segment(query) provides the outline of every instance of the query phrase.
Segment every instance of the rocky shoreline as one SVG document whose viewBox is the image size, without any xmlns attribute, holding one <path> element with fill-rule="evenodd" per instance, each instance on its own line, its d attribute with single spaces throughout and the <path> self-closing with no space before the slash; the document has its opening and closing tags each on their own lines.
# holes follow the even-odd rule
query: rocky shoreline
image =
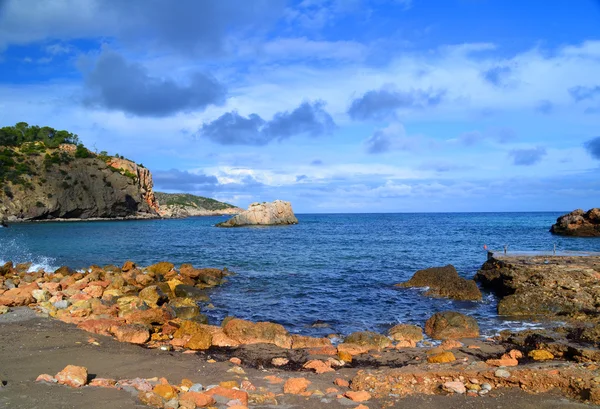
<svg viewBox="0 0 600 409">
<path fill-rule="evenodd" d="M 81 273 L 64 266 L 53 272 L 27 272 L 30 266 L 6 264 L 0 268 L 0 321 L 28 307 L 62 325 L 89 333 L 86 343 L 92 348 L 115 342 L 139 345 L 160 355 L 195 357 L 207 365 L 222 365 L 215 383 L 189 378 L 179 381 L 155 368 L 156 377 L 124 378 L 117 374 L 96 375 L 97 369 L 82 364 L 81 356 L 54 366 L 55 372 L 41 371 L 37 382 L 135 393 L 136 400 L 150 407 L 167 408 L 220 407 L 240 408 L 304 402 L 300 407 L 320 407 L 326 403 L 330 405 L 377 408 L 396 403 L 411 396 L 467 395 L 482 407 L 499 391 L 516 389 L 536 393 L 558 391 L 562 396 L 595 404 L 600 403 L 600 356 L 595 315 L 587 312 L 572 315 L 575 324 L 552 330 L 504 332 L 493 338 L 481 339 L 476 319 L 451 311 L 433 314 L 423 325 L 426 339 L 420 326 L 399 324 L 384 335 L 366 331 L 350 334 L 336 346 L 330 339 L 291 334 L 280 324 L 268 322 L 252 322 L 228 316 L 220 326 L 209 325 L 203 311 L 210 306 L 210 289 L 222 284 L 231 273 L 227 269 L 197 268 L 186 263 L 177 268 L 167 261 L 143 268 L 127 261 L 123 266 L 92 266 Z M 556 297 L 578 285 L 586 291 L 595 291 L 594 285 L 585 285 L 588 276 L 600 275 L 598 259 L 591 257 L 580 260 L 564 258 L 562 266 L 572 266 L 567 272 L 558 268 L 560 260 L 538 262 L 534 259 L 492 259 L 485 263 L 477 277 L 485 286 L 492 286 L 506 299 L 515 295 L 532 294 L 539 298 L 538 288 L 550 280 Z M 570 278 L 568 288 L 559 280 L 561 272 Z M 9 380 L 1 390 L 11 390 Z M 548 277 L 539 282 L 534 277 Z"/>
</svg>

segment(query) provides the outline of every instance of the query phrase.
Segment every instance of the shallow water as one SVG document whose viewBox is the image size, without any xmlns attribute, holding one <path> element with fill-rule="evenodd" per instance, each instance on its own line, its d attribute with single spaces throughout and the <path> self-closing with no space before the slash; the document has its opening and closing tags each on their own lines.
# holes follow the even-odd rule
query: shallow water
<svg viewBox="0 0 600 409">
<path fill-rule="evenodd" d="M 0 229 L 0 261 L 34 261 L 34 267 L 52 269 L 65 264 L 75 268 L 84 268 L 90 265 L 120 264 L 129 259 L 143 266 L 164 260 L 177 264 L 188 262 L 204 267 L 227 267 L 236 273 L 227 284 L 214 290 L 211 296 L 215 309 L 206 312 L 213 323 L 218 323 L 226 314 L 257 321 L 264 320 L 279 322 L 293 332 L 314 335 L 324 335 L 334 332 L 344 335 L 356 330 L 373 330 L 381 332 L 399 322 L 422 324 L 433 312 L 450 309 L 464 312 L 477 318 L 484 334 L 492 334 L 501 329 L 534 326 L 538 324 L 503 319 L 496 314 L 496 299 L 485 293 L 483 302 L 461 302 L 424 297 L 421 289 L 397 289 L 394 284 L 409 279 L 416 270 L 452 263 L 463 277 L 471 278 L 485 260 L 484 243 L 491 249 L 502 249 L 507 243 L 510 250 L 551 252 L 555 243 L 557 250 L 600 251 L 600 239 L 566 238 L 551 235 L 547 230 L 561 213 L 440 213 L 435 214 L 368 214 L 298 215 L 300 224 L 295 226 L 224 229 L 213 227 L 222 217 L 191 218 L 187 219 L 105 222 L 75 222 L 20 224 Z M 326 321 L 330 328 L 312 328 L 311 324 L 317 320 Z"/>
</svg>

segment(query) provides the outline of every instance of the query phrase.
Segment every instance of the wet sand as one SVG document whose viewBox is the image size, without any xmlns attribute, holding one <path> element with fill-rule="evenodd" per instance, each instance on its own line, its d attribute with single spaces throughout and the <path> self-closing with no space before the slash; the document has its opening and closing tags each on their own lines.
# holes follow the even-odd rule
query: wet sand
<svg viewBox="0 0 600 409">
<path fill-rule="evenodd" d="M 106 389 L 86 386 L 78 389 L 35 382 L 36 377 L 43 373 L 55 374 L 69 364 L 87 367 L 91 377 L 103 377 L 107 378 L 164 377 L 175 384 L 185 377 L 206 386 L 229 380 L 242 380 L 245 376 L 257 387 L 264 386 L 277 395 L 277 405 L 269 404 L 257 405 L 250 403 L 249 408 L 353 408 L 359 404 L 345 400 L 339 400 L 333 395 L 327 395 L 323 398 L 313 396 L 309 398 L 295 395 L 282 395 L 282 385 L 270 385 L 262 378 L 267 375 L 276 375 L 285 379 L 289 377 L 305 377 L 312 382 L 311 388 L 323 391 L 332 386 L 335 378 L 351 379 L 358 370 L 351 368 L 344 368 L 332 373 L 317 375 L 313 373 L 287 371 L 276 369 L 262 370 L 243 366 L 246 376 L 227 372 L 235 365 L 228 362 L 209 363 L 210 353 L 186 354 L 149 349 L 126 343 L 121 343 L 109 337 L 94 335 L 100 346 L 88 343 L 91 334 L 78 329 L 72 325 L 38 315 L 27 307 L 20 307 L 0 316 L 0 379 L 7 384 L 0 389 L 0 408 L 42 409 L 85 408 L 147 408 L 138 401 L 136 396 L 124 390 Z M 595 407 L 591 405 L 569 401 L 557 394 L 528 394 L 518 389 L 498 389 L 483 397 L 468 397 L 461 395 L 422 395 L 382 400 L 373 399 L 365 403 L 371 409 L 389 407 L 448 409 L 459 408 L 535 408 L 570 409 Z"/>
</svg>

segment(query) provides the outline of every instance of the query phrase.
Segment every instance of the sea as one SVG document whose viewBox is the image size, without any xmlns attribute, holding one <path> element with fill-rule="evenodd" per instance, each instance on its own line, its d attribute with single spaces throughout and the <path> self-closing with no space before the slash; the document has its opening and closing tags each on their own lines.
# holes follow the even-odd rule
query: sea
<svg viewBox="0 0 600 409">
<path fill-rule="evenodd" d="M 490 336 L 504 329 L 535 328 L 549 323 L 515 320 L 497 315 L 497 297 L 485 291 L 481 302 L 463 302 L 423 296 L 425 289 L 398 288 L 393 285 L 408 280 L 418 269 L 453 264 L 461 276 L 471 279 L 487 258 L 487 249 L 531 252 L 600 251 L 600 239 L 559 237 L 549 233 L 549 228 L 563 212 L 540 212 L 536 213 L 418 213 L 386 214 L 298 214 L 299 225 L 267 227 L 220 228 L 214 227 L 224 217 L 198 217 L 182 219 L 78 222 L 51 222 L 14 224 L 9 228 L 0 228 L 0 262 L 33 262 L 31 270 L 43 269 L 52 271 L 62 265 L 84 270 L 91 265 L 121 264 L 130 259 L 143 267 L 164 260 L 175 264 L 190 263 L 199 267 L 227 268 L 234 273 L 224 285 L 209 291 L 213 309 L 203 308 L 211 324 L 219 324 L 226 315 L 256 321 L 272 321 L 284 325 L 290 332 L 313 336 L 346 335 L 352 332 L 367 330 L 383 333 L 397 323 L 408 323 L 422 325 L 435 312 L 447 310 L 458 311 L 476 317 L 484 336 Z"/>
</svg>

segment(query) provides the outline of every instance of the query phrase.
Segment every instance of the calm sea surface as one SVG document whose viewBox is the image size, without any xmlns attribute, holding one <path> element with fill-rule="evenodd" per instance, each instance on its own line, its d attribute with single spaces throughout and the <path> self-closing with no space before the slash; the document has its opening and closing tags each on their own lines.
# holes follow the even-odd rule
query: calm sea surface
<svg viewBox="0 0 600 409">
<path fill-rule="evenodd" d="M 484 244 L 493 249 L 500 249 L 507 243 L 510 250 L 551 251 L 555 243 L 558 250 L 600 251 L 600 239 L 564 238 L 551 235 L 547 230 L 561 213 L 440 213 L 436 214 L 364 214 L 298 215 L 299 226 L 222 229 L 213 226 L 224 218 L 212 217 L 164 220 L 113 222 L 83 222 L 20 224 L 0 229 L 0 262 L 11 260 L 16 262 L 33 261 L 36 267 L 55 268 L 61 265 L 84 268 L 90 265 L 120 264 L 130 259 L 142 266 L 165 260 L 178 264 L 187 262 L 204 267 L 226 267 L 237 273 L 222 287 L 212 290 L 211 296 L 215 309 L 205 312 L 216 325 L 227 315 L 258 321 L 266 320 L 281 323 L 292 332 L 310 335 L 347 334 L 356 330 L 373 330 L 382 332 L 398 322 L 422 324 L 433 312 L 450 309 L 476 316 L 484 333 L 491 334 L 503 328 L 514 328 L 536 324 L 505 320 L 496 315 L 496 299 L 485 293 L 483 302 L 460 302 L 424 297 L 421 289 L 397 289 L 392 285 L 410 278 L 417 269 L 453 264 L 462 276 L 471 278 L 485 260 Z M 330 328 L 314 328 L 310 325 L 318 320 L 328 323 Z"/>
</svg>

